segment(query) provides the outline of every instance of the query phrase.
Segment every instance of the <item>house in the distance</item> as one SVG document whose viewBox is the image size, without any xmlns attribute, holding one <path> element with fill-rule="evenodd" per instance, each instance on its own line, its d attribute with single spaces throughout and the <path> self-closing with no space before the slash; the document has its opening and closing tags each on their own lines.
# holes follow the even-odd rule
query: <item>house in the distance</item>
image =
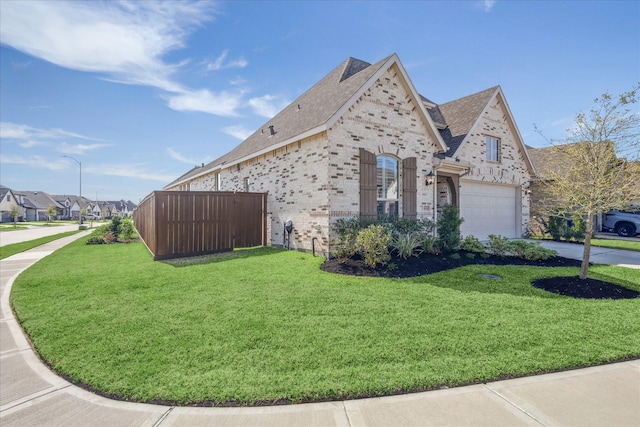
<svg viewBox="0 0 640 427">
<path fill-rule="evenodd" d="M 13 222 L 14 218 L 10 215 L 16 208 L 20 213 L 19 217 L 21 217 L 24 213 L 19 201 L 14 193 L 10 188 L 0 185 L 0 222 Z"/>
<path fill-rule="evenodd" d="M 374 64 L 351 58 L 347 59 L 230 152 L 207 164 L 193 169 L 166 186 L 165 190 L 190 191 L 244 191 L 268 193 L 267 236 L 273 245 L 283 244 L 284 222 L 289 219 L 294 223 L 290 246 L 310 251 L 313 239 L 323 252 L 330 252 L 334 234 L 332 226 L 337 219 L 356 216 L 375 217 L 381 214 L 409 218 L 437 218 L 442 205 L 457 204 L 463 218 L 462 233 L 484 239 L 491 233 L 515 238 L 527 233 L 529 217 L 528 185 L 533 168 L 502 89 L 497 86 L 457 100 L 438 105 L 418 92 L 398 57 L 394 54 Z"/>
</svg>

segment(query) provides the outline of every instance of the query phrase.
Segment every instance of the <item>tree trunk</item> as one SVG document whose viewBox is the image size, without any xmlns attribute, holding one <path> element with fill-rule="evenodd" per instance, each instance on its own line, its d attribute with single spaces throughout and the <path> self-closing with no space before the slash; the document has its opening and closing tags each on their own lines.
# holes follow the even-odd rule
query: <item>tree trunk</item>
<svg viewBox="0 0 640 427">
<path fill-rule="evenodd" d="M 590 256 L 591 242 L 593 230 L 593 213 L 588 211 L 587 215 L 585 236 L 583 256 L 581 265 L 581 269 L 579 277 L 583 280 L 587 278 L 588 269 Z"/>
</svg>

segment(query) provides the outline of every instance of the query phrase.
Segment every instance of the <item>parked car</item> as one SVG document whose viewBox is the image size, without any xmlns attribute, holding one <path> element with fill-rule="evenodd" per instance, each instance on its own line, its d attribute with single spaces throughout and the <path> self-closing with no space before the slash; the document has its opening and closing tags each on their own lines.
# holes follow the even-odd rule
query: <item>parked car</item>
<svg viewBox="0 0 640 427">
<path fill-rule="evenodd" d="M 608 211 L 604 216 L 603 225 L 603 230 L 614 232 L 623 237 L 632 237 L 639 233 L 640 233 L 640 208 L 631 208 L 633 209 L 617 210 Z"/>
</svg>

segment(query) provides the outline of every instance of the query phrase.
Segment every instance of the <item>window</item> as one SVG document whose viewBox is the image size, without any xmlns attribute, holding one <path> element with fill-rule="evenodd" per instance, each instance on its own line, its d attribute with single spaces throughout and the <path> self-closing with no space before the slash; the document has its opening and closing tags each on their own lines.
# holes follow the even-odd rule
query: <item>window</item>
<svg viewBox="0 0 640 427">
<path fill-rule="evenodd" d="M 500 140 L 497 138 L 486 136 L 486 161 L 499 162 L 500 160 Z"/>
<path fill-rule="evenodd" d="M 7 202 L 11 202 L 11 195 L 7 195 Z"/>
<path fill-rule="evenodd" d="M 243 179 L 244 187 L 244 191 L 246 192 L 250 192 L 250 184 L 248 176 Z"/>
<path fill-rule="evenodd" d="M 221 179 L 221 174 L 219 173 L 217 173 L 215 179 L 216 190 L 219 191 L 221 191 L 222 186 Z"/>
<path fill-rule="evenodd" d="M 398 217 L 398 160 L 390 156 L 385 155 L 377 156 L 377 171 L 376 175 L 377 197 L 377 212 L 378 216 Z"/>
</svg>

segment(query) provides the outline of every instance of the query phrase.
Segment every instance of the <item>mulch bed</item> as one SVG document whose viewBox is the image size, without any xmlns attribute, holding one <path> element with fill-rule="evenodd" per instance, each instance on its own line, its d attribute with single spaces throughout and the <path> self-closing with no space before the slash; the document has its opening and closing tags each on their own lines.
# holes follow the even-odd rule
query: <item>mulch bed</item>
<svg viewBox="0 0 640 427">
<path fill-rule="evenodd" d="M 393 258 L 390 262 L 396 265 L 392 270 L 385 267 L 373 269 L 365 265 L 361 257 L 355 256 L 349 259 L 329 259 L 322 264 L 321 269 L 332 273 L 359 276 L 394 278 L 406 278 L 435 273 L 468 265 L 516 265 L 550 267 L 580 267 L 580 261 L 557 256 L 543 261 L 528 261 L 520 258 L 491 256 L 485 258 L 475 254 L 474 258 L 468 258 L 465 252 L 461 250 L 459 259 L 452 258 L 450 254 L 437 255 L 429 254 L 423 254 L 405 259 L 397 257 Z M 611 283 L 589 278 L 582 281 L 577 275 L 535 280 L 532 285 L 538 288 L 554 293 L 576 298 L 599 299 L 619 299 L 640 297 L 640 293 Z"/>
</svg>

